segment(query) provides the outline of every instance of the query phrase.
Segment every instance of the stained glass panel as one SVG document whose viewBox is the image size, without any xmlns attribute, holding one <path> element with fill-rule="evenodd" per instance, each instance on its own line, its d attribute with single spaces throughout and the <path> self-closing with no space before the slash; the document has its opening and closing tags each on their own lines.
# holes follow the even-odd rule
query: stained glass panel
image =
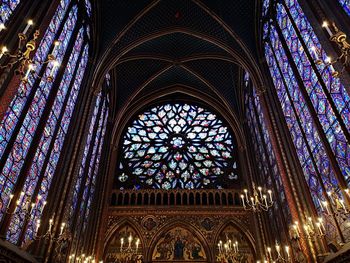
<svg viewBox="0 0 350 263">
<path fill-rule="evenodd" d="M 349 123 L 350 117 L 349 103 L 350 99 L 345 89 L 338 78 L 334 78 L 329 67 L 326 68 L 322 65 L 318 66 L 318 70 L 322 75 L 324 83 L 327 85 L 327 90 L 323 89 L 321 81 L 317 76 L 305 51 L 301 45 L 303 40 L 309 50 L 315 46 L 325 61 L 326 55 L 319 42 L 312 28 L 301 9 L 297 1 L 293 0 L 286 1 L 289 11 L 296 23 L 303 39 L 299 39 L 290 19 L 287 14 L 287 10 L 281 5 L 277 5 L 277 20 L 282 30 L 286 42 L 295 61 L 297 67 L 300 75 L 303 80 L 304 85 L 314 107 L 327 138 L 345 178 L 349 179 L 350 173 L 350 155 L 346 154 L 350 152 L 350 146 L 340 125 L 340 121 L 344 121 L 348 133 L 350 127 Z M 341 115 L 341 120 L 337 119 L 335 110 Z M 330 106 L 334 102 L 335 107 Z"/>
<path fill-rule="evenodd" d="M 165 104 L 151 109 L 139 115 L 128 128 L 124 138 L 122 160 L 119 167 L 120 169 L 117 180 L 120 187 L 142 187 L 166 189 L 172 189 L 177 188 L 188 189 L 210 187 L 224 188 L 238 178 L 237 171 L 237 164 L 235 160 L 235 147 L 232 136 L 228 129 L 216 115 L 198 106 L 185 104 Z"/>
<path fill-rule="evenodd" d="M 12 191 L 14 184 L 16 181 L 20 163 L 22 163 L 25 155 L 25 151 L 29 146 L 31 136 L 34 132 L 33 126 L 29 127 L 28 122 L 30 123 L 30 120 L 26 119 L 25 123 L 26 127 L 19 132 L 23 143 L 17 140 L 14 145 L 12 155 L 15 155 L 15 158 L 8 159 L 8 161 L 0 175 L 0 181 L 1 203 L 0 217 L 2 216 L 4 209 L 7 205 L 9 200 L 9 195 Z M 14 129 L 22 113 L 24 107 L 30 94 L 36 90 L 32 90 L 36 78 L 34 75 L 30 75 L 27 84 L 21 84 L 18 91 L 7 110 L 3 119 L 0 124 L 0 158 L 5 158 L 8 156 L 3 156 L 7 145 L 10 140 Z M 66 0 L 62 0 L 59 5 L 39 46 L 35 54 L 34 59 L 39 62 L 43 62 L 46 58 L 53 43 L 56 34 L 61 23 L 70 1 Z M 33 102 L 32 111 L 33 117 L 37 117 L 37 112 L 44 107 L 44 101 L 41 100 L 38 93 Z M 37 75 L 41 68 L 40 63 L 35 69 Z M 42 83 L 40 88 L 46 93 L 47 89 L 42 89 L 43 85 Z M 25 128 L 30 127 L 29 130 Z"/>
<path fill-rule="evenodd" d="M 85 146 L 84 149 L 81 164 L 80 166 L 78 175 L 76 180 L 72 198 L 72 205 L 70 211 L 69 218 L 69 223 L 71 224 L 73 219 L 74 211 L 75 213 L 78 203 L 78 197 L 82 182 L 86 165 L 88 165 L 88 161 L 92 162 L 92 159 L 88 157 L 89 150 L 93 141 L 93 138 L 98 138 L 94 133 L 94 128 L 97 120 L 100 107 L 102 102 L 101 94 L 100 92 L 96 99 L 95 106 L 92 115 L 89 128 Z"/>
<path fill-rule="evenodd" d="M 16 8 L 19 5 L 20 1 L 21 0 L 4 0 L 0 2 L 0 23 L 6 24 Z"/>
<path fill-rule="evenodd" d="M 350 0 L 338 0 L 340 4 L 344 9 L 347 14 L 350 15 Z"/>
</svg>

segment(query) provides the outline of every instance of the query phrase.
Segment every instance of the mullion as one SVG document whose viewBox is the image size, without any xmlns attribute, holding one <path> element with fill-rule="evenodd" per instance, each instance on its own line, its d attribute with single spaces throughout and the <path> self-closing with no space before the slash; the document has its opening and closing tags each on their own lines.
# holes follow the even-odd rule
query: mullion
<svg viewBox="0 0 350 263">
<path fill-rule="evenodd" d="M 43 132 L 45 124 L 47 121 L 55 98 L 64 73 L 62 69 L 56 76 L 55 80 L 52 85 L 50 92 L 47 98 L 45 106 L 42 113 L 36 129 L 34 133 L 33 138 L 29 147 L 22 167 L 18 176 L 18 179 L 14 191 L 14 200 L 17 200 L 20 191 L 23 187 L 26 178 L 25 174 L 27 174 L 35 154 L 36 146 L 39 142 L 41 136 Z M 77 36 L 80 27 L 78 23 L 74 28 L 71 35 L 70 41 L 67 46 L 65 53 L 62 60 L 62 68 L 65 68 L 65 66 L 68 62 L 69 58 L 74 46 L 75 40 Z M 2 225 L 1 231 L 6 231 L 8 227 L 9 223 L 10 216 L 6 216 L 5 222 Z M 15 206 L 14 201 L 10 205 L 11 212 Z"/>
<path fill-rule="evenodd" d="M 47 166 L 50 160 L 51 154 L 53 148 L 57 138 L 56 138 L 60 128 L 61 128 L 63 132 L 63 128 L 61 126 L 61 122 L 66 109 L 67 103 L 70 97 L 70 94 L 72 90 L 75 80 L 77 72 L 79 68 L 79 65 L 81 61 L 84 50 L 85 43 L 83 41 L 80 52 L 79 53 L 76 65 L 73 72 L 73 76 L 70 81 L 68 90 L 64 99 L 62 107 L 56 123 L 54 133 L 52 134 L 52 138 L 50 142 L 49 148 L 46 154 L 44 162 L 40 173 L 39 178 L 34 191 L 31 197 L 31 203 L 35 200 L 36 196 L 37 196 L 41 186 L 41 184 L 44 178 Z M 26 225 L 30 222 L 25 222 L 27 223 L 23 225 L 21 237 L 19 240 L 19 245 L 23 241 L 25 233 L 27 229 Z"/>
<path fill-rule="evenodd" d="M 96 167 L 97 159 L 99 158 L 99 154 L 98 153 L 100 149 L 100 146 L 103 140 L 103 131 L 106 124 L 107 119 L 105 118 L 107 114 L 108 109 L 107 105 L 104 110 L 104 113 L 102 117 L 103 119 L 101 130 L 100 134 L 98 138 L 97 152 L 94 161 L 93 159 L 93 163 L 92 167 L 94 167 L 94 171 L 92 172 L 88 190 L 87 199 L 86 201 L 85 199 L 83 210 L 83 216 L 79 217 L 82 219 L 85 218 L 87 210 L 87 207 L 89 199 L 91 192 L 92 185 L 96 183 L 92 182 L 94 181 L 94 177 L 95 169 L 99 169 L 100 166 Z M 78 242 L 77 246 L 78 248 L 81 240 L 82 240 L 81 235 L 85 234 L 83 233 L 82 233 L 84 225 L 84 222 L 81 222 L 80 227 L 79 227 L 77 232 Z"/>
<path fill-rule="evenodd" d="M 289 89 L 287 88 L 287 84 L 284 79 L 282 70 L 277 62 L 278 61 L 276 55 L 272 46 L 271 43 L 269 43 L 271 51 L 274 57 L 275 62 L 276 60 L 276 65 L 282 80 L 284 86 L 285 92 L 289 100 L 296 119 L 295 119 L 299 127 L 302 136 L 309 154 L 309 157 L 314 167 L 317 177 L 322 189 L 322 194 L 326 200 L 330 203 L 329 197 L 328 197 L 326 188 L 325 187 L 322 179 L 322 175 L 320 174 L 319 169 L 313 155 L 309 145 L 302 125 L 300 121 L 299 114 L 298 114 L 293 101 L 289 92 Z M 339 224 L 336 218 L 333 215 L 333 219 L 336 225 L 337 230 L 340 237 L 344 240 Z M 304 181 L 306 181 L 305 177 L 304 176 Z M 332 206 L 331 209 L 333 209 Z"/>
<path fill-rule="evenodd" d="M 290 13 L 289 9 L 286 5 L 284 1 L 282 1 L 283 3 L 284 8 L 294 29 L 306 55 L 314 72 L 315 73 L 324 93 L 325 93 L 327 100 L 331 107 L 333 111 L 337 121 L 338 121 L 346 138 L 348 143 L 350 143 L 350 136 L 349 132 L 344 123 L 339 111 L 335 105 L 335 104 L 332 97 L 327 88 L 322 77 L 313 60 L 308 48 L 301 35 L 299 29 Z M 281 42 L 283 42 L 282 39 Z"/>
<path fill-rule="evenodd" d="M 33 84 L 30 92 L 27 97 L 27 99 L 19 117 L 16 113 L 16 115 L 18 119 L 17 123 L 14 129 L 13 130 L 9 141 L 0 160 L 0 172 L 1 172 L 6 162 L 8 156 L 9 156 L 15 142 L 27 114 L 31 106 L 36 93 L 42 80 L 41 78 L 42 78 L 45 73 L 47 69 L 47 66 L 42 66 L 38 75 Z M 62 32 L 63 29 L 71 10 L 73 6 L 72 2 L 71 2 L 64 16 L 55 36 L 55 39 L 59 39 L 58 38 Z M 54 44 L 53 46 L 52 44 L 49 53 L 50 55 L 54 49 Z"/>
</svg>

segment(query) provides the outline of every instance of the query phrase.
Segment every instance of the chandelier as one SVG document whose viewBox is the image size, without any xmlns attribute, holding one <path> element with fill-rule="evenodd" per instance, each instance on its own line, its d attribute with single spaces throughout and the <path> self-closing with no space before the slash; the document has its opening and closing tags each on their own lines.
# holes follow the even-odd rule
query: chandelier
<svg viewBox="0 0 350 263">
<path fill-rule="evenodd" d="M 34 25 L 33 20 L 29 19 L 23 31 L 18 34 L 18 46 L 16 50 L 11 53 L 4 44 L 0 49 L 0 69 L 11 68 L 18 65 L 17 69 L 15 70 L 15 74 L 20 76 L 23 83 L 27 83 L 30 74 L 35 74 L 35 68 L 41 64 L 51 64 L 51 70 L 49 75 L 46 80 L 49 82 L 53 82 L 53 75 L 55 71 L 59 66 L 59 62 L 58 62 L 53 54 L 55 51 L 55 49 L 61 44 L 57 41 L 54 42 L 54 48 L 47 58 L 44 62 L 40 62 L 32 60 L 32 52 L 36 50 L 37 46 L 37 40 L 40 34 L 40 30 L 35 30 L 35 31 L 31 39 L 27 35 L 28 30 Z M 0 32 L 6 27 L 2 24 L 0 24 Z M 39 77 L 38 74 L 34 76 Z"/>
<path fill-rule="evenodd" d="M 321 27 L 325 28 L 331 42 L 333 42 L 339 47 L 340 55 L 336 59 L 332 59 L 332 58 L 328 56 L 323 60 L 320 50 L 316 47 L 312 45 L 311 50 L 315 59 L 316 64 L 320 65 L 324 64 L 325 66 L 330 68 L 333 77 L 339 77 L 339 75 L 343 73 L 346 67 L 350 66 L 350 44 L 348 43 L 346 34 L 338 29 L 338 27 L 333 23 L 329 24 L 328 21 L 324 21 Z M 336 62 L 341 62 L 342 66 L 341 72 L 336 71 L 333 66 Z"/>
<path fill-rule="evenodd" d="M 285 246 L 283 252 L 283 248 L 276 240 L 275 247 L 275 253 L 273 252 L 271 247 L 267 247 L 266 250 L 266 258 L 261 261 L 257 261 L 257 263 L 277 263 L 292 262 L 292 259 L 290 253 L 290 248 L 289 246 Z"/>
<path fill-rule="evenodd" d="M 127 245 L 126 243 L 123 236 L 120 240 L 120 250 L 118 254 L 116 256 L 115 262 L 118 263 L 126 263 L 137 262 L 136 260 L 143 258 L 139 250 L 140 243 L 140 239 L 139 238 L 134 238 L 131 233 L 127 239 Z M 133 240 L 135 239 L 135 246 L 133 246 Z"/>
<path fill-rule="evenodd" d="M 253 212 L 257 212 L 266 211 L 271 207 L 272 207 L 274 203 L 272 197 L 272 191 L 269 189 L 265 192 L 261 186 L 259 186 L 256 188 L 254 182 L 252 186 L 253 190 L 252 195 L 248 194 L 248 190 L 246 189 L 243 190 L 244 194 L 241 194 L 241 198 L 243 206 L 245 210 L 252 210 Z"/>
<path fill-rule="evenodd" d="M 218 246 L 218 261 L 221 262 L 229 262 L 236 263 L 241 262 L 242 257 L 239 253 L 238 245 L 238 241 L 232 242 L 232 240 L 226 237 L 226 242 L 223 244 L 222 240 L 219 241 Z"/>
</svg>

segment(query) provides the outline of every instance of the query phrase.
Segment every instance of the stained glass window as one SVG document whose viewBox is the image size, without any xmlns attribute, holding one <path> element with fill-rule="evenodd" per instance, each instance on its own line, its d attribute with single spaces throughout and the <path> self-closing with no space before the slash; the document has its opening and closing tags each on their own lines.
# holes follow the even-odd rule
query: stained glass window
<svg viewBox="0 0 350 263">
<path fill-rule="evenodd" d="M 260 182 L 263 183 L 266 188 L 273 189 L 273 192 L 277 194 L 278 201 L 274 203 L 274 207 L 268 211 L 271 222 L 275 223 L 276 227 L 272 228 L 271 231 L 275 231 L 274 236 L 282 239 L 281 235 L 284 231 L 286 224 L 291 223 L 291 216 L 280 174 L 278 169 L 274 151 L 271 142 L 267 127 L 265 121 L 265 117 L 263 113 L 259 97 L 256 91 L 255 87 L 253 87 L 248 74 L 246 72 L 245 77 L 245 83 L 246 87 L 245 92 L 245 96 L 246 118 L 252 144 L 253 144 L 253 151 L 255 155 Z"/>
<path fill-rule="evenodd" d="M 94 199 L 94 195 L 100 169 L 100 161 L 108 117 L 108 98 L 104 92 L 100 92 L 97 96 L 91 118 L 85 145 L 81 162 L 78 175 L 75 181 L 69 214 L 69 226 L 74 234 L 74 240 L 72 244 L 72 250 L 76 249 L 77 243 L 84 235 L 87 227 L 92 204 Z"/>
<path fill-rule="evenodd" d="M 157 106 L 139 115 L 128 128 L 124 137 L 122 153 L 117 180 L 118 187 L 143 187 L 165 189 L 172 189 L 176 188 L 187 189 L 212 187 L 223 188 L 238 179 L 237 166 L 235 153 L 236 149 L 233 138 L 228 127 L 224 125 L 223 121 L 211 112 L 195 105 L 179 104 L 168 104 Z"/>
<path fill-rule="evenodd" d="M 37 223 L 41 216 L 45 207 L 47 197 L 65 139 L 79 94 L 81 85 L 88 60 L 87 25 L 82 26 L 77 20 L 80 10 L 77 5 L 69 5 L 69 0 L 61 0 L 59 5 L 35 54 L 35 60 L 39 62 L 36 68 L 36 74 L 30 75 L 26 84 L 22 83 L 2 121 L 0 130 L 1 144 L 0 162 L 5 164 L 1 170 L 1 216 L 3 216 L 4 210 L 9 204 L 9 197 L 15 185 L 21 189 L 21 193 L 17 198 L 15 211 L 11 214 L 9 227 L 7 233 L 7 239 L 13 243 L 24 244 L 34 238 L 34 233 L 37 228 Z M 53 63 L 41 64 L 51 51 L 57 61 L 61 64 L 61 68 L 53 69 Z M 55 38 L 59 41 L 60 45 L 53 48 Z M 27 153 L 31 150 L 34 154 L 32 159 Z M 53 81 L 46 80 L 50 74 Z M 21 236 L 25 236 L 22 240 L 18 240 Z M 24 180 L 18 180 L 19 176 Z M 67 17 L 63 22 L 66 13 Z"/>
<path fill-rule="evenodd" d="M 0 160 L 3 165 L 7 158 L 6 153 L 13 155 L 10 161 L 6 161 L 6 165 L 0 174 L 1 190 L 0 188 L 2 207 L 1 205 L 0 216 L 4 213 L 4 207 L 8 205 L 9 197 L 16 182 L 20 163 L 23 162 L 23 158 L 25 155 L 23 148 L 24 147 L 28 148 L 30 140 L 35 131 L 32 125 L 29 130 L 20 129 L 23 133 L 19 135 L 24 139 L 14 144 L 14 149 L 11 150 L 10 141 L 15 138 L 13 133 L 16 127 L 20 127 L 22 124 L 19 120 L 26 112 L 22 112 L 26 105 L 27 105 L 33 102 L 27 99 L 34 95 L 36 87 L 33 90 L 33 85 L 37 79 L 34 75 L 29 75 L 27 84 L 21 84 L 17 93 L 13 99 L 0 124 Z M 59 6 L 49 25 L 49 26 L 36 52 L 34 59 L 40 63 L 44 61 L 49 53 L 50 49 L 53 45 L 54 40 L 63 17 L 67 10 L 69 2 L 68 0 L 64 1 L 61 1 Z M 33 118 L 36 119 L 36 110 L 44 107 L 43 101 L 40 100 L 37 95 L 34 101 L 33 106 L 34 115 Z M 35 69 L 37 74 L 40 72 L 41 66 L 37 66 Z M 27 117 L 26 125 L 30 124 L 30 117 Z M 48 72 L 49 68 L 45 71 Z"/>
<path fill-rule="evenodd" d="M 350 0 L 338 0 L 340 4 L 344 9 L 347 14 L 350 15 Z"/>
<path fill-rule="evenodd" d="M 341 179 L 349 183 L 350 169 L 349 121 L 350 117 L 349 104 L 350 98 L 340 80 L 332 75 L 333 68 L 327 67 L 323 64 L 319 65 L 313 62 L 318 58 L 326 61 L 327 56 L 298 2 L 294 0 L 288 0 L 275 4 L 276 17 L 265 17 L 267 22 L 264 26 L 265 54 L 281 106 L 305 177 L 306 182 L 309 187 L 314 204 L 320 215 L 322 208 L 319 203 L 330 198 L 326 192 L 333 192 L 342 198 L 339 187 Z M 337 226 L 330 221 L 327 232 L 329 237 L 337 235 L 335 229 L 339 227 L 343 229 L 342 221 L 336 221 Z M 278 23 L 269 23 L 274 20 Z M 314 49 L 317 52 L 309 52 Z"/>
<path fill-rule="evenodd" d="M 6 24 L 9 19 L 20 2 L 20 0 L 2 0 L 0 6 L 0 24 Z"/>
</svg>

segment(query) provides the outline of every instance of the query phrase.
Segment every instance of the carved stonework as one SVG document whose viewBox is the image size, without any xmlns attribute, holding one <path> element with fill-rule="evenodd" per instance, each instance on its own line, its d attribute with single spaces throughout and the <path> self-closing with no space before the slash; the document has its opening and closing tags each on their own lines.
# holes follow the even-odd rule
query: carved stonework
<svg viewBox="0 0 350 263">
<path fill-rule="evenodd" d="M 192 211 L 187 209 L 183 211 L 168 209 L 152 209 L 147 211 L 139 209 L 127 209 L 124 207 L 115 211 L 111 211 L 108 220 L 105 235 L 105 256 L 108 251 L 117 251 L 118 248 L 110 246 L 118 246 L 118 240 L 115 239 L 125 227 L 131 229 L 136 235 L 140 236 L 143 248 L 148 248 L 146 253 L 154 253 L 148 255 L 144 254 L 145 259 L 154 257 L 161 261 L 162 256 L 169 258 L 174 257 L 175 244 L 183 242 L 186 253 L 186 258 L 189 260 L 198 257 L 199 262 L 204 255 L 209 260 L 212 256 L 212 247 L 216 248 L 217 240 L 223 230 L 230 226 L 237 229 L 237 233 L 241 233 L 240 238 L 244 237 L 247 243 L 250 242 L 254 230 L 253 227 L 252 215 L 243 210 L 237 209 L 231 209 L 231 212 L 222 210 L 219 212 L 208 209 L 208 211 Z M 185 229 L 198 237 L 197 246 L 189 246 L 187 241 L 189 237 L 185 234 L 176 236 L 174 230 L 176 228 Z M 165 246 L 165 241 L 166 237 L 172 240 L 170 246 Z M 158 248 L 166 254 L 163 255 L 155 250 Z M 211 251 L 208 256 L 205 251 Z M 166 233 L 170 233 L 167 237 Z"/>
</svg>

